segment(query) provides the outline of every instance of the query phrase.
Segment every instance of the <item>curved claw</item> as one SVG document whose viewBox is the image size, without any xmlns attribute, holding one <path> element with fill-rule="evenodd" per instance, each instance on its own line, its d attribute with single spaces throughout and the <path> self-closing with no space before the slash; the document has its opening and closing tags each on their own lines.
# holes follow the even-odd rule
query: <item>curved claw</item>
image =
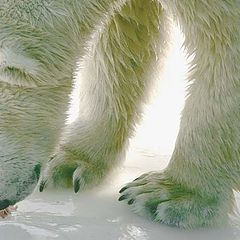
<svg viewBox="0 0 240 240">
<path fill-rule="evenodd" d="M 130 199 L 128 202 L 128 205 L 132 205 L 133 204 L 135 200 L 134 199 Z"/>
<path fill-rule="evenodd" d="M 126 187 L 121 188 L 119 192 L 119 193 L 123 193 L 128 187 L 124 186 Z"/>
<path fill-rule="evenodd" d="M 42 180 L 39 187 L 39 191 L 42 192 L 43 192 L 44 188 L 45 190 L 46 184 L 46 180 Z"/>
<path fill-rule="evenodd" d="M 73 183 L 74 191 L 76 194 L 80 189 L 80 181 L 77 177 L 77 179 L 75 179 Z"/>
<path fill-rule="evenodd" d="M 127 199 L 127 195 L 123 195 L 119 197 L 118 201 L 123 201 L 123 200 Z"/>
</svg>

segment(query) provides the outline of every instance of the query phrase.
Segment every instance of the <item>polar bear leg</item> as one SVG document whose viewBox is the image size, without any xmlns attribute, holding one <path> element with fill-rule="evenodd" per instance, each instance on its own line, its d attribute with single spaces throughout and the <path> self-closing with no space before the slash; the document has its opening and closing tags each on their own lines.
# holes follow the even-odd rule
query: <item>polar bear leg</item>
<svg viewBox="0 0 240 240">
<path fill-rule="evenodd" d="M 240 95 L 239 81 L 240 71 L 238 66 L 240 61 L 240 43 L 239 18 L 235 17 L 239 11 L 240 3 L 229 5 L 224 1 L 206 1 L 202 1 L 193 6 L 187 1 L 165 1 L 169 8 L 177 12 L 178 20 L 183 27 L 189 52 L 194 52 L 193 66 L 190 77 L 192 83 L 189 91 L 189 95 L 182 116 L 180 128 L 174 152 L 169 165 L 163 173 L 152 173 L 146 174 L 122 189 L 120 200 L 127 200 L 136 212 L 142 215 L 151 217 L 155 221 L 184 228 L 189 228 L 220 225 L 225 223 L 228 219 L 228 215 L 233 211 L 234 203 L 233 189 L 240 189 L 240 113 L 239 109 Z M 192 17 L 191 22 L 188 20 Z"/>
<path fill-rule="evenodd" d="M 134 124 L 140 116 L 141 112 L 141 105 L 146 97 L 146 92 L 150 84 L 149 80 L 153 77 L 155 65 L 160 43 L 160 57 L 165 55 L 168 21 L 160 5 L 157 0 L 152 1 L 146 0 L 132 0 L 125 4 L 112 18 L 104 27 L 97 37 L 97 41 L 92 45 L 92 52 L 85 64 L 83 72 L 83 80 L 84 92 L 82 95 L 82 105 L 84 105 L 77 120 L 68 128 L 65 136 L 60 145 L 58 150 L 49 163 L 44 173 L 40 190 L 43 190 L 46 182 L 50 182 L 52 178 L 57 185 L 71 186 L 73 181 L 75 191 L 96 185 L 107 173 L 111 169 L 118 163 L 129 138 L 133 132 Z"/>
</svg>

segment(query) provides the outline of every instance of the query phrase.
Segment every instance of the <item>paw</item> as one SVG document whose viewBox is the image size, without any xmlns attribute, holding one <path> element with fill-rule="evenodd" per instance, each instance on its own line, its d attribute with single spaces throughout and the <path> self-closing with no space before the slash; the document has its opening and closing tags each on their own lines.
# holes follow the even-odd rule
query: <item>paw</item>
<svg viewBox="0 0 240 240">
<path fill-rule="evenodd" d="M 132 207 L 133 211 L 142 216 L 146 216 L 154 221 L 169 225 L 187 229 L 192 228 L 216 226 L 224 224 L 228 219 L 228 214 L 232 206 L 232 192 L 231 190 L 228 197 L 230 201 L 225 200 L 227 193 L 216 195 L 209 195 L 203 194 L 195 190 L 191 190 L 184 186 L 183 185 L 172 182 L 171 179 L 166 177 L 164 173 L 160 173 L 150 172 L 152 173 L 145 174 L 130 183 L 120 190 L 121 196 L 118 201 L 125 201 Z"/>
<path fill-rule="evenodd" d="M 41 193 L 48 185 L 51 185 L 61 187 L 68 187 L 66 188 L 73 187 L 76 194 L 79 190 L 84 190 L 92 187 L 98 185 L 106 174 L 107 170 L 104 165 L 99 162 L 81 161 L 81 157 L 77 157 L 72 155 L 72 154 L 67 156 L 63 153 L 60 153 L 53 156 L 49 161 L 46 166 L 45 170 L 44 170 L 40 181 L 40 185 L 39 189 Z"/>
</svg>

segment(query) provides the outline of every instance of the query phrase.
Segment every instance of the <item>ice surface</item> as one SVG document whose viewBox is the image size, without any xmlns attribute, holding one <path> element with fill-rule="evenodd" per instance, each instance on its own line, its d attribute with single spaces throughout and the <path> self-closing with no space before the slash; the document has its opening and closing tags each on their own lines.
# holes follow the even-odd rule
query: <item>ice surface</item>
<svg viewBox="0 0 240 240">
<path fill-rule="evenodd" d="M 236 219 L 233 224 L 221 229 L 190 231 L 185 231 L 161 225 L 140 217 L 129 211 L 129 207 L 125 203 L 116 201 L 119 196 L 118 191 L 124 184 L 138 176 L 142 173 L 151 170 L 157 170 L 162 168 L 167 164 L 168 156 L 160 156 L 138 149 L 128 155 L 135 160 L 128 160 L 122 167 L 118 169 L 99 187 L 87 192 L 75 194 L 70 190 L 53 190 L 42 193 L 36 192 L 27 199 L 18 204 L 19 208 L 12 216 L 5 220 L 0 220 L 0 240 L 75 240 L 79 239 L 86 240 L 157 240 L 161 239 L 168 240 L 236 240 L 240 239 L 240 225 Z"/>
</svg>

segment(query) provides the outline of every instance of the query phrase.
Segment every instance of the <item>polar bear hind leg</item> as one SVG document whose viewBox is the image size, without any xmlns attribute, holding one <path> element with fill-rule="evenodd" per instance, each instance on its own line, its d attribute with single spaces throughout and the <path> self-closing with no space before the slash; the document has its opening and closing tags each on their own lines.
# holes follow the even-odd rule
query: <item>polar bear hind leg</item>
<svg viewBox="0 0 240 240">
<path fill-rule="evenodd" d="M 168 1 L 162 0 L 167 9 L 173 12 L 186 37 L 185 45 L 189 52 L 194 57 L 189 79 L 191 83 L 181 121 L 180 128 L 174 152 L 169 165 L 164 172 L 159 173 L 155 172 L 146 174 L 129 184 L 120 191 L 122 195 L 119 200 L 125 200 L 132 206 L 133 210 L 141 215 L 148 216 L 155 221 L 184 228 L 206 227 L 218 226 L 226 223 L 234 209 L 234 202 L 233 189 L 239 190 L 240 184 L 240 112 L 239 108 L 240 96 L 239 80 L 240 72 L 239 64 L 240 60 L 240 34 L 239 25 L 240 3 L 236 1 L 230 4 L 226 1 Z"/>
</svg>

